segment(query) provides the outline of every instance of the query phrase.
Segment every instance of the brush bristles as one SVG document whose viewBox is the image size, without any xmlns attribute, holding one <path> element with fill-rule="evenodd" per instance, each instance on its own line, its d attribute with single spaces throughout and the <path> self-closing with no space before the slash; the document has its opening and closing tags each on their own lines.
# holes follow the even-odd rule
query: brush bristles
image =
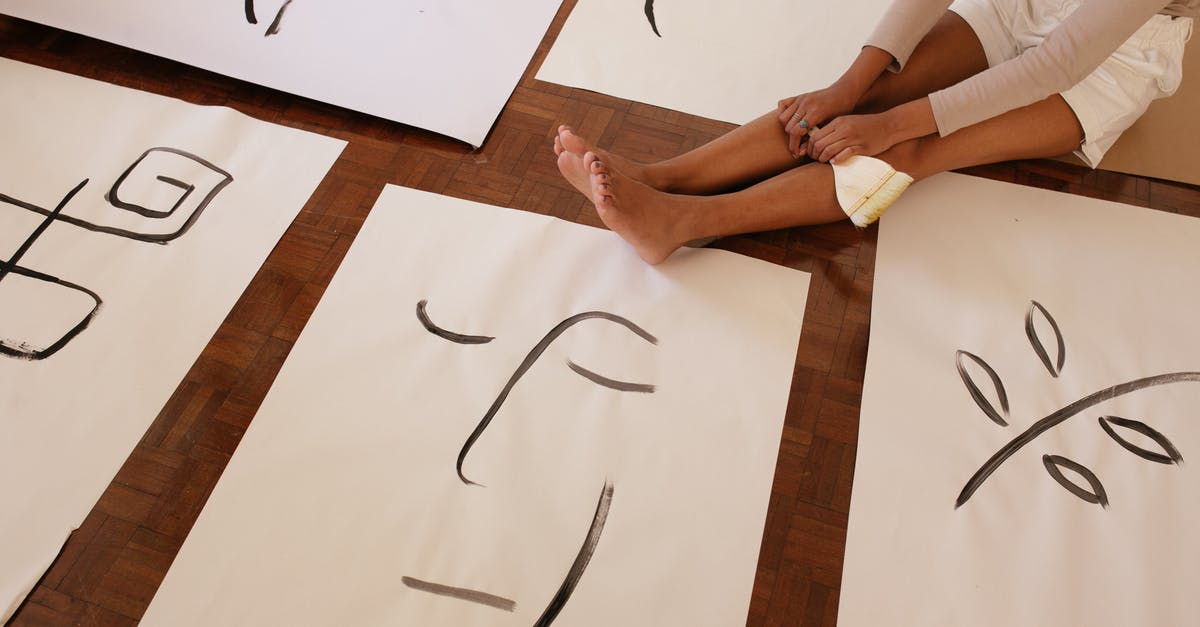
<svg viewBox="0 0 1200 627">
<path fill-rule="evenodd" d="M 842 209 L 856 226 L 865 227 L 877 220 L 883 213 L 913 181 L 912 177 L 902 172 L 897 171 L 884 161 L 871 157 L 855 156 L 833 166 L 837 199 Z"/>
</svg>

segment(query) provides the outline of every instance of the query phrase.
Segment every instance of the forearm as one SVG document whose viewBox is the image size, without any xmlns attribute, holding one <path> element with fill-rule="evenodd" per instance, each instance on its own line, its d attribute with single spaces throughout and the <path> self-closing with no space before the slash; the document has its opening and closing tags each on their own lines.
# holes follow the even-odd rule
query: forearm
<svg viewBox="0 0 1200 627">
<path fill-rule="evenodd" d="M 853 63 L 834 84 L 846 90 L 854 96 L 853 100 L 857 103 L 873 83 L 894 60 L 891 54 L 879 48 L 869 45 L 863 47 Z"/>
<path fill-rule="evenodd" d="M 885 117 L 889 136 L 889 145 L 895 145 L 902 142 L 939 132 L 929 97 L 923 97 L 894 107 L 883 113 Z"/>
</svg>

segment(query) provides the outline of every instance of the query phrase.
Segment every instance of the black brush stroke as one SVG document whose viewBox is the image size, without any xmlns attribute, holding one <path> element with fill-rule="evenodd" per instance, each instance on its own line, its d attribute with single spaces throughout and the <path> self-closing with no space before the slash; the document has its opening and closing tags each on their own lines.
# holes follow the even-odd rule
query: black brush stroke
<svg viewBox="0 0 1200 627">
<path fill-rule="evenodd" d="M 1054 318 L 1050 314 L 1046 308 L 1036 301 L 1032 301 L 1025 317 L 1025 328 L 1026 334 L 1037 355 L 1052 377 L 1057 378 L 1063 367 L 1065 360 L 1065 344 L 1061 331 Z M 1040 312 L 1050 324 L 1056 336 L 1057 352 L 1056 362 L 1052 363 L 1044 345 L 1037 335 L 1034 325 L 1033 317 L 1035 310 Z"/>
<path fill-rule="evenodd" d="M 62 211 L 74 196 L 89 182 L 85 179 L 74 188 L 68 192 L 53 210 L 45 213 L 45 218 L 8 260 L 0 263 L 0 281 L 2 281 L 17 264 L 22 257 L 53 222 L 57 220 Z M 0 200 L 7 198 L 0 194 Z"/>
<path fill-rule="evenodd" d="M 483 605 L 510 612 L 515 612 L 516 602 L 510 599 L 467 588 L 454 587 L 421 580 L 412 577 L 404 576 L 400 579 L 403 584 L 411 589 Z"/>
<path fill-rule="evenodd" d="M 169 211 L 157 211 L 132 203 L 122 201 L 119 196 L 119 189 L 128 177 L 152 152 L 164 152 L 181 156 L 200 164 L 224 178 L 204 199 L 186 222 L 184 227 L 177 232 L 176 237 L 186 231 L 216 195 L 233 180 L 232 175 L 197 155 L 173 148 L 161 147 L 153 147 L 148 149 L 123 172 L 105 195 L 105 200 L 115 207 L 136 213 L 145 217 L 162 218 L 172 215 L 194 191 L 194 186 L 166 176 L 156 176 L 159 180 L 180 188 L 184 192 Z"/>
<path fill-rule="evenodd" d="M 254 4 L 254 0 L 245 0 L 245 15 L 248 23 L 253 24 L 257 24 L 258 22 L 255 13 Z"/>
<path fill-rule="evenodd" d="M 280 29 L 282 19 L 292 0 L 286 0 L 281 6 L 272 22 L 265 33 L 263 37 L 269 37 L 278 33 Z"/>
<path fill-rule="evenodd" d="M 1009 404 L 1005 389 L 997 373 L 981 358 L 967 351 L 959 350 L 956 354 L 956 364 L 959 375 L 975 403 L 992 421 L 1001 426 L 1008 426 L 1006 419 L 1009 414 Z M 999 401 L 1004 414 L 1003 417 L 989 401 L 971 378 L 963 362 L 964 357 L 971 359 L 985 371 L 997 392 Z"/>
<path fill-rule="evenodd" d="M 624 382 L 605 377 L 576 364 L 568 359 L 567 363 L 570 369 L 585 378 L 599 385 L 623 392 L 648 393 L 654 393 L 656 389 L 655 385 Z"/>
<path fill-rule="evenodd" d="M 579 552 L 567 575 L 559 589 L 533 627 L 547 627 L 551 625 L 569 599 L 588 565 L 594 553 L 601 536 L 611 504 L 614 488 L 612 482 L 606 481 L 598 502 L 591 527 Z"/>
<path fill-rule="evenodd" d="M 11 266 L 7 269 L 13 274 L 20 275 L 58 285 L 86 294 L 93 299 L 94 305 L 90 313 L 88 314 L 70 330 L 48 347 L 40 350 L 27 350 L 18 345 L 11 345 L 0 339 L 0 354 L 19 359 L 38 361 L 52 356 L 87 328 L 99 312 L 102 305 L 102 301 L 98 294 L 91 290 L 80 285 L 60 279 L 50 275 L 17 266 Z"/>
<path fill-rule="evenodd" d="M 1079 498 L 1089 503 L 1102 505 L 1103 509 L 1108 507 L 1108 499 L 1105 491 L 1097 476 L 1090 470 L 1084 466 L 1065 457 L 1054 455 L 1042 455 L 1043 464 L 1050 476 L 1064 488 Z M 1067 478 L 1062 472 L 1061 468 L 1067 468 L 1077 473 L 1087 481 L 1092 489 L 1090 492 Z"/>
<path fill-rule="evenodd" d="M 51 356 L 68 343 L 88 326 L 100 309 L 102 302 L 98 294 L 79 285 L 59 279 L 50 275 L 19 267 L 17 263 L 28 251 L 52 223 L 56 221 L 65 207 L 87 183 L 86 179 L 69 191 L 53 210 L 48 212 L 45 218 L 7 261 L 0 261 L 0 282 L 12 273 L 63 286 L 87 294 L 95 301 L 91 312 L 52 345 L 42 350 L 27 350 L 18 345 L 11 345 L 0 339 L 0 354 L 21 359 L 40 360 Z M 0 199 L 7 198 L 0 194 Z"/>
<path fill-rule="evenodd" d="M 586 320 L 596 318 L 607 320 L 623 326 L 652 344 L 656 345 L 658 339 L 631 321 L 621 316 L 601 311 L 591 311 L 571 316 L 550 330 L 530 351 L 515 371 L 462 447 L 456 461 L 456 472 L 462 482 L 469 485 L 480 485 L 465 478 L 462 469 L 464 461 L 471 448 L 486 429 L 518 381 L 532 366 L 553 341 L 574 325 Z"/>
<path fill-rule="evenodd" d="M 1106 433 L 1125 449 L 1146 460 L 1163 464 L 1176 464 L 1184 459 L 1178 450 L 1163 434 L 1142 422 L 1114 416 L 1099 417 L 1100 425 Z M 1122 437 L 1112 428 L 1112 424 L 1140 433 L 1156 442 L 1167 454 L 1165 455 L 1151 451 L 1134 444 Z"/>
<path fill-rule="evenodd" d="M 657 27 L 656 22 L 653 5 L 654 5 L 654 0 L 646 0 L 644 7 L 644 11 L 654 33 L 661 38 L 661 35 Z"/>
<path fill-rule="evenodd" d="M 204 159 L 190 153 L 166 147 L 156 147 L 148 150 L 125 171 L 105 196 L 106 200 L 121 208 L 127 208 L 115 203 L 121 202 L 117 196 L 117 189 L 136 165 L 149 153 L 155 151 L 164 151 L 189 158 L 223 176 L 223 180 L 214 186 L 180 228 L 173 233 L 159 234 L 146 234 L 113 227 L 107 227 L 99 225 L 67 215 L 56 215 L 55 220 L 94 232 L 98 232 L 144 242 L 164 245 L 179 237 L 190 229 L 214 198 L 220 192 L 234 180 L 232 175 Z M 45 209 L 0 193 L 0 202 L 12 204 L 43 216 L 48 216 L 52 213 Z M 85 185 L 89 179 L 85 179 L 78 187 Z"/>
<path fill-rule="evenodd" d="M 416 308 L 416 314 L 418 319 L 427 331 L 437 336 L 452 342 L 462 344 L 473 345 L 489 343 L 496 338 L 487 336 L 466 335 L 452 332 L 441 328 L 434 324 L 426 312 L 427 299 L 418 301 Z"/>
<path fill-rule="evenodd" d="M 965 484 L 956 501 L 955 509 L 966 503 L 990 475 L 994 472 L 1012 455 L 1045 432 L 1083 411 L 1103 402 L 1146 388 L 1181 382 L 1200 382 L 1200 372 L 1177 372 L 1143 378 L 1109 387 L 1078 400 L 1058 410 L 1038 421 L 999 450 L 984 463 Z"/>
</svg>

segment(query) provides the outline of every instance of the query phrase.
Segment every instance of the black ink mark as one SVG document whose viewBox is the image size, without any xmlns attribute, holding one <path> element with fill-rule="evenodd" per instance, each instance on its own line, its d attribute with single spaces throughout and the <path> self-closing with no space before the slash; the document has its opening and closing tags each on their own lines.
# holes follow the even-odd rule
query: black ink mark
<svg viewBox="0 0 1200 627">
<path fill-rule="evenodd" d="M 600 311 L 593 311 L 574 315 L 561 322 L 545 335 L 531 350 L 510 378 L 484 416 L 467 439 L 459 453 L 456 464 L 456 472 L 463 483 L 470 485 L 480 485 L 464 477 L 462 469 L 465 458 L 474 444 L 486 429 L 516 384 L 531 367 L 554 340 L 571 327 L 582 321 L 595 318 L 603 319 L 622 325 L 651 344 L 658 344 L 656 338 L 628 319 L 614 314 Z"/>
<path fill-rule="evenodd" d="M 600 496 L 591 526 L 583 544 L 575 560 L 561 586 L 536 623 L 534 627 L 547 627 L 551 625 L 570 597 L 588 565 L 595 551 L 601 536 L 611 504 L 614 488 L 611 482 L 606 481 Z"/>
<path fill-rule="evenodd" d="M 400 579 L 406 586 L 412 589 L 479 604 L 510 612 L 515 611 L 516 602 L 506 598 L 471 589 L 448 586 L 420 580 L 412 577 L 405 576 Z"/>
<path fill-rule="evenodd" d="M 1045 308 L 1036 301 L 1031 301 L 1025 320 L 1025 330 L 1028 338 L 1039 358 L 1052 376 L 1057 378 L 1063 367 L 1065 359 L 1065 346 L 1062 334 L 1055 320 Z M 1057 357 L 1053 363 L 1050 358 L 1042 341 L 1037 335 L 1034 323 L 1034 316 L 1036 310 L 1051 326 L 1055 334 L 1057 349 Z"/>
<path fill-rule="evenodd" d="M 182 194 L 171 209 L 166 211 L 157 211 L 132 203 L 122 201 L 119 196 L 119 189 L 133 171 L 152 153 L 161 152 L 178 155 L 201 165 L 222 177 L 221 181 L 214 186 L 177 231 L 169 234 L 142 234 L 114 228 L 101 226 L 67 216 L 59 217 L 63 221 L 90 230 L 147 242 L 163 244 L 177 238 L 188 230 L 217 195 L 234 180 L 231 174 L 199 156 L 177 149 L 165 147 L 155 147 L 147 150 L 124 171 L 105 195 L 105 199 L 115 207 L 133 212 L 146 217 L 160 218 L 172 215 L 194 190 L 194 186 L 169 177 L 159 176 L 155 178 L 183 190 Z"/>
<path fill-rule="evenodd" d="M 257 24 L 258 22 L 255 13 L 254 4 L 254 0 L 245 0 L 245 12 L 246 20 L 251 24 Z"/>
<path fill-rule="evenodd" d="M 93 306 L 90 312 L 70 330 L 49 346 L 41 350 L 30 348 L 20 343 L 12 344 L 0 338 L 0 354 L 21 359 L 36 361 L 52 356 L 86 328 L 99 311 L 102 304 L 100 297 L 94 292 L 77 284 L 65 281 L 53 276 L 20 267 L 17 263 L 49 226 L 60 216 L 61 212 L 74 196 L 88 183 L 85 179 L 67 194 L 7 261 L 0 262 L 0 282 L 11 274 L 15 274 L 58 285 L 86 294 L 93 299 Z M 0 200 L 7 197 L 0 196 Z"/>
<path fill-rule="evenodd" d="M 1183 458 L 1179 451 L 1164 435 L 1143 422 L 1114 416 L 1107 416 L 1098 418 L 1101 427 L 1106 433 L 1125 449 L 1146 460 L 1163 464 L 1178 464 Z M 1152 440 L 1162 448 L 1164 454 L 1151 451 L 1134 444 L 1121 436 L 1113 429 L 1112 425 L 1138 432 Z"/>
<path fill-rule="evenodd" d="M 33 349 L 25 343 L 0 340 L 0 354 L 20 359 L 39 360 L 51 356 L 88 327 L 101 308 L 102 301 L 98 294 L 82 286 L 45 273 L 18 266 L 18 262 L 51 223 L 60 222 L 93 231 L 149 243 L 166 244 L 182 235 L 192 226 L 215 196 L 233 181 L 232 175 L 199 156 L 169 147 L 155 147 L 147 150 L 124 171 L 105 195 L 105 199 L 114 207 L 152 218 L 162 218 L 172 215 L 195 190 L 195 186 L 175 178 L 163 175 L 155 176 L 157 180 L 180 189 L 181 196 L 168 211 L 158 211 L 120 200 L 119 189 L 129 176 L 151 153 L 162 152 L 177 155 L 207 168 L 222 177 L 175 232 L 164 234 L 147 234 L 98 225 L 88 221 L 62 214 L 63 209 L 90 181 L 85 179 L 69 192 L 54 210 L 50 210 L 0 193 L 0 202 L 10 204 L 44 217 L 43 221 L 9 259 L 0 263 L 0 281 L 10 274 L 16 274 L 83 293 L 90 297 L 94 304 L 91 312 L 58 340 L 45 349 Z"/>
<path fill-rule="evenodd" d="M 1143 389 L 1182 382 L 1200 382 L 1200 372 L 1177 372 L 1148 377 L 1108 387 L 1074 402 L 1056 411 L 1037 422 L 998 451 L 982 465 L 966 483 L 956 501 L 956 509 L 966 503 L 987 478 L 1001 466 L 1013 454 L 1045 432 L 1083 411 L 1103 402 Z"/>
<path fill-rule="evenodd" d="M 426 312 L 427 300 L 421 300 L 417 303 L 416 314 L 418 319 L 427 331 L 442 338 L 455 343 L 472 345 L 479 344 L 483 344 L 493 341 L 494 337 L 485 336 L 465 335 L 445 330 L 439 327 L 431 321 Z"/>
<path fill-rule="evenodd" d="M 293 0 L 285 0 L 278 11 L 274 19 L 263 36 L 268 37 L 275 35 L 279 32 L 282 20 L 285 13 L 292 1 Z"/>
<path fill-rule="evenodd" d="M 98 294 L 80 285 L 60 279 L 56 277 L 17 266 L 11 266 L 7 269 L 13 274 L 19 275 L 57 285 L 80 292 L 92 298 L 94 305 L 90 312 L 73 327 L 59 339 L 49 346 L 40 350 L 28 348 L 21 344 L 12 344 L 0 339 L 0 354 L 19 359 L 38 361 L 52 356 L 88 327 L 101 309 L 102 301 Z"/>
<path fill-rule="evenodd" d="M 959 350 L 956 354 L 956 364 L 959 375 L 975 403 L 992 421 L 1001 426 L 1008 426 L 1006 419 L 1009 415 L 1009 405 L 1005 389 L 997 373 L 981 358 L 967 351 Z M 992 405 L 973 380 L 964 363 L 964 358 L 970 359 L 982 368 L 989 377 L 998 397 L 1003 415 Z"/>
<path fill-rule="evenodd" d="M 4 279 L 12 268 L 14 268 L 23 255 L 31 248 L 33 244 L 59 216 L 61 212 L 73 197 L 88 183 L 86 179 L 69 192 L 64 197 L 52 211 L 46 213 L 46 217 L 8 260 L 0 265 L 0 280 Z"/>
<path fill-rule="evenodd" d="M 1101 483 L 1094 473 L 1084 466 L 1067 458 L 1056 455 L 1042 455 L 1043 464 L 1050 476 L 1064 488 L 1079 498 L 1087 502 L 1100 505 L 1104 508 L 1108 508 L 1108 499 L 1105 491 Z M 1091 490 L 1085 489 L 1069 479 L 1062 472 L 1061 468 L 1066 468 L 1077 473 L 1089 483 Z"/>
<path fill-rule="evenodd" d="M 624 382 L 608 378 L 580 366 L 572 361 L 568 360 L 567 363 L 570 369 L 575 372 L 599 385 L 623 392 L 650 393 L 655 392 L 655 386 L 651 384 L 643 384 Z"/>
<path fill-rule="evenodd" d="M 645 0 L 644 10 L 645 14 L 651 26 L 654 33 L 661 38 L 661 35 L 657 27 L 654 11 L 654 0 Z"/>
</svg>

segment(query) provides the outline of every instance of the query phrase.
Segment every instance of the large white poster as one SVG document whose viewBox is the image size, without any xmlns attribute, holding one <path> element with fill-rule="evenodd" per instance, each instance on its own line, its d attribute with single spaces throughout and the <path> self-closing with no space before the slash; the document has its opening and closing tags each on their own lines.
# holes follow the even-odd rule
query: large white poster
<svg viewBox="0 0 1200 627">
<path fill-rule="evenodd" d="M 511 0 L 507 2 L 390 0 L 297 1 L 285 0 L 0 0 L 0 12 L 105 40 L 284 91 L 444 134 L 480 146 L 530 61 L 561 1 L 557 0 Z"/>
<path fill-rule="evenodd" d="M 743 124 L 773 109 L 779 99 L 830 85 L 851 64 L 891 0 L 844 0 L 837 2 L 805 2 L 793 0 L 579 0 L 536 77 L 541 80 L 582 88 L 731 123 Z"/>
<path fill-rule="evenodd" d="M 268 395 L 143 619 L 143 625 L 550 625 L 732 625 L 746 619 L 809 281 L 807 274 L 722 251 L 686 249 L 658 267 L 647 266 L 615 234 L 559 220 L 391 186 L 379 200 Z"/>
<path fill-rule="evenodd" d="M 1195 322 L 1200 303 L 1200 220 L 1107 202 L 946 173 L 912 187 L 881 221 L 867 369 L 839 614 L 841 625 L 1185 625 L 1200 617 L 1200 470 L 1192 461 L 1200 452 L 1200 329 Z"/>
<path fill-rule="evenodd" d="M 200 107 L 2 59 L 0 77 L 6 95 L 0 102 L 0 217 L 0 620 L 10 615 L 54 559 L 68 534 L 77 527 L 199 354 L 261 264 L 341 152 L 344 142 L 259 122 L 228 109 Z"/>
</svg>

